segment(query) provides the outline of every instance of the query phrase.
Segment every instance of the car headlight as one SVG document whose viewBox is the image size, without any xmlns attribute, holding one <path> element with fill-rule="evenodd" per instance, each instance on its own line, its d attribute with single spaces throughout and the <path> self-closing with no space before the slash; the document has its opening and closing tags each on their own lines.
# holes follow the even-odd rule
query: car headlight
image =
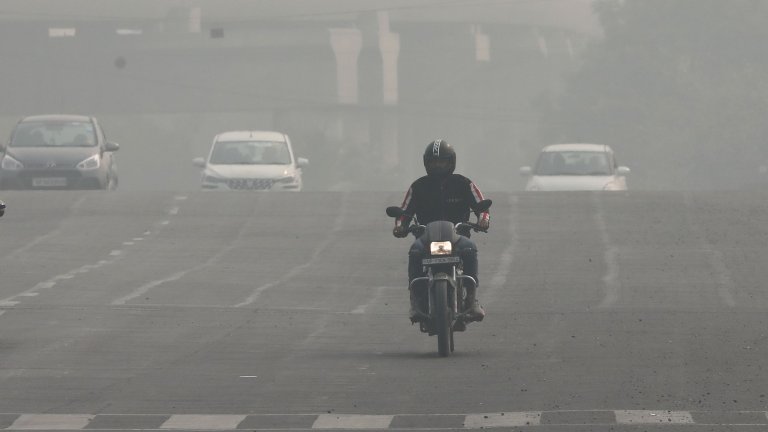
<svg viewBox="0 0 768 432">
<path fill-rule="evenodd" d="M 286 176 L 275 180 L 276 183 L 295 183 L 296 181 L 296 176 L 292 175 L 290 176 Z"/>
<path fill-rule="evenodd" d="M 100 164 L 100 155 L 96 154 L 88 158 L 77 164 L 77 168 L 83 170 L 90 170 L 99 168 Z"/>
<path fill-rule="evenodd" d="M 3 158 L 1 164 L 0 162 L 0 167 L 5 170 L 18 170 L 23 168 L 23 165 L 18 161 L 12 157 L 6 154 Z"/>
<path fill-rule="evenodd" d="M 431 255 L 450 255 L 452 252 L 452 245 L 450 241 L 446 241 L 442 242 L 430 242 L 430 251 Z"/>
<path fill-rule="evenodd" d="M 227 179 L 222 179 L 214 176 L 208 175 L 204 175 L 203 178 L 203 183 L 210 183 L 215 184 L 222 183 L 226 183 Z"/>
</svg>

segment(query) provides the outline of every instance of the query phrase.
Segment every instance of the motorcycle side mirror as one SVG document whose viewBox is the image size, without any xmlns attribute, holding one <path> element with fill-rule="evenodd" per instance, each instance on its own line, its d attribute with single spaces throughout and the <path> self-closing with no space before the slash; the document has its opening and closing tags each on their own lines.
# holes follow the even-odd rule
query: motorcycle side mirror
<svg viewBox="0 0 768 432">
<path fill-rule="evenodd" d="M 387 215 L 394 218 L 397 218 L 403 215 L 404 212 L 402 208 L 394 206 L 389 206 L 391 207 L 387 207 L 386 212 Z"/>
<path fill-rule="evenodd" d="M 488 210 L 491 206 L 492 204 L 492 200 L 488 199 L 487 199 L 480 201 L 476 206 L 476 211 L 480 212 L 484 212 Z"/>
</svg>

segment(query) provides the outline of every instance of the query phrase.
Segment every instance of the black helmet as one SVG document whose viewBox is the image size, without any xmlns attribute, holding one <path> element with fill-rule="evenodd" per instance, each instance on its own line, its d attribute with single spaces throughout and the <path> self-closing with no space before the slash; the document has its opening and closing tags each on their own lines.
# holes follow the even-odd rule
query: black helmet
<svg viewBox="0 0 768 432">
<path fill-rule="evenodd" d="M 453 173 L 456 165 L 456 154 L 451 145 L 444 140 L 439 139 L 430 143 L 427 147 L 423 156 L 424 165 L 428 175 L 439 176 L 445 176 Z"/>
</svg>

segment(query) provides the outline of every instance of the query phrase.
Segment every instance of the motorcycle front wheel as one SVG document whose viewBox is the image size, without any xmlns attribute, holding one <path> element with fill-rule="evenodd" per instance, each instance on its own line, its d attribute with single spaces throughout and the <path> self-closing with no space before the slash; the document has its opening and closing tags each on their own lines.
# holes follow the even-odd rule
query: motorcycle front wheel
<svg viewBox="0 0 768 432">
<path fill-rule="evenodd" d="M 433 293 L 434 297 L 434 327 L 437 335 L 438 345 L 438 352 L 440 356 L 445 357 L 449 355 L 453 350 L 452 342 L 453 336 L 453 332 L 451 324 L 451 309 L 448 302 L 448 282 L 445 280 L 436 280 Z"/>
</svg>

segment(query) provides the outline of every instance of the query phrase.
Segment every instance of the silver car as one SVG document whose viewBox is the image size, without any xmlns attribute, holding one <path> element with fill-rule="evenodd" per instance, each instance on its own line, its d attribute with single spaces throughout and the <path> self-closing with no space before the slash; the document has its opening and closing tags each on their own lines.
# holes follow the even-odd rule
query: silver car
<svg viewBox="0 0 768 432">
<path fill-rule="evenodd" d="M 288 136 L 284 133 L 269 131 L 231 131 L 218 134 L 214 139 L 207 158 L 194 158 L 194 164 L 203 169 L 200 186 L 204 190 L 244 190 L 299 191 L 303 188 L 302 177 L 302 168 L 308 165 L 308 160 L 295 156 Z"/>
<path fill-rule="evenodd" d="M 627 167 L 618 165 L 613 151 L 609 146 L 601 144 L 593 144 L 578 143 L 574 144 L 556 144 L 545 147 L 541 150 L 536 165 L 533 169 L 527 166 L 520 168 L 521 175 L 528 178 L 526 186 L 526 191 L 622 191 L 627 190 L 626 176 L 631 172 Z"/>
<path fill-rule="evenodd" d="M 118 184 L 117 166 L 114 154 L 119 148 L 118 144 L 107 141 L 104 132 L 94 117 L 71 115 L 41 115 L 26 117 L 17 123 L 7 145 L 0 145 L 0 189 L 116 189 Z"/>
</svg>

